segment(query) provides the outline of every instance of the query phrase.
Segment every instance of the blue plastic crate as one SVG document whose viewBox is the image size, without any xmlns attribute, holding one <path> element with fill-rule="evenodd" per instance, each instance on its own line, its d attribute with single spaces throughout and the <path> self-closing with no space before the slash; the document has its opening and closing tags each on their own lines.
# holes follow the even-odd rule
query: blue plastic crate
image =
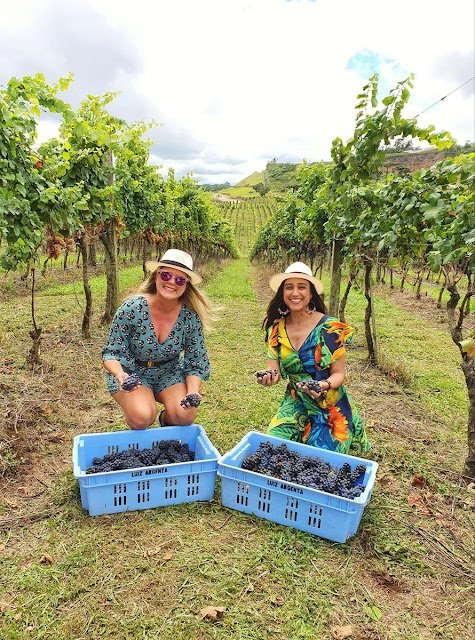
<svg viewBox="0 0 475 640">
<path fill-rule="evenodd" d="M 376 462 L 330 451 L 251 431 L 230 451 L 223 455 L 218 461 L 218 473 L 221 477 L 222 506 L 258 516 L 277 523 L 295 528 L 337 542 L 344 542 L 356 533 L 364 508 L 370 499 L 378 466 Z M 344 462 L 348 462 L 353 470 L 359 464 L 366 464 L 366 474 L 358 481 L 366 485 L 364 492 L 356 499 L 348 499 L 250 471 L 241 469 L 244 458 L 256 452 L 262 441 L 269 441 L 275 446 L 285 443 L 289 449 L 304 455 L 320 458 L 336 469 L 340 469 Z"/>
<path fill-rule="evenodd" d="M 74 438 L 73 455 L 73 472 L 79 482 L 82 506 L 89 511 L 89 515 L 97 515 L 152 508 L 180 503 L 212 500 L 214 493 L 218 459 L 220 454 L 210 441 L 202 426 L 194 424 L 189 426 L 176 427 L 153 428 L 140 431 L 124 431 L 79 435 Z M 94 457 L 102 457 L 109 453 L 132 449 L 150 448 L 161 441 L 175 439 L 189 445 L 190 450 L 195 451 L 195 461 L 92 474 L 86 474 L 87 468 L 91 466 Z"/>
</svg>

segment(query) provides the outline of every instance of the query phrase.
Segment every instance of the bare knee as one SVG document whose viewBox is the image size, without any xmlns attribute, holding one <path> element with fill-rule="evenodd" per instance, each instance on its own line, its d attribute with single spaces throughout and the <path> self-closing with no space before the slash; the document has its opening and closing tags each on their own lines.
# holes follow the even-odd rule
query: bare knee
<svg viewBox="0 0 475 640">
<path fill-rule="evenodd" d="M 146 406 L 142 409 L 137 409 L 137 408 L 132 411 L 127 412 L 125 417 L 128 425 L 132 430 L 142 430 L 147 428 L 153 424 L 156 419 L 157 413 L 156 409 L 151 409 L 147 410 Z"/>
<path fill-rule="evenodd" d="M 196 415 L 196 409 L 192 408 L 188 410 L 183 410 L 176 408 L 171 408 L 173 409 L 166 408 L 165 415 L 166 413 L 166 420 L 167 424 L 181 426 L 186 426 L 191 424 L 194 422 Z"/>
</svg>

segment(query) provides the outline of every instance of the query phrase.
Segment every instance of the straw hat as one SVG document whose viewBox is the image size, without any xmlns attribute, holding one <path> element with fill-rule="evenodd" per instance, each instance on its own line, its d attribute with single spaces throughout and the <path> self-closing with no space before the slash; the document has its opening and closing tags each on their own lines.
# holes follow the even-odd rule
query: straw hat
<svg viewBox="0 0 475 640">
<path fill-rule="evenodd" d="M 197 273 L 193 271 L 193 261 L 191 255 L 181 250 L 174 249 L 170 249 L 165 252 L 160 261 L 147 261 L 145 264 L 147 270 L 153 272 L 160 267 L 172 267 L 185 273 L 189 278 L 192 284 L 197 284 L 201 282 L 202 278 Z"/>
<path fill-rule="evenodd" d="M 284 273 L 280 273 L 273 276 L 269 282 L 270 288 L 275 292 L 277 292 L 282 282 L 293 277 L 308 280 L 313 284 L 318 294 L 321 295 L 324 290 L 324 286 L 322 282 L 313 276 L 311 269 L 305 264 L 301 262 L 296 262 L 287 267 Z"/>
</svg>

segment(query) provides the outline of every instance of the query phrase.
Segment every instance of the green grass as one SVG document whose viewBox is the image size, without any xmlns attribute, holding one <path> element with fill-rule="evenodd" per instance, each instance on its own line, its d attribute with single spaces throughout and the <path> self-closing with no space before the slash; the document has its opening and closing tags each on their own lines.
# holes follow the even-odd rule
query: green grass
<svg viewBox="0 0 475 640">
<path fill-rule="evenodd" d="M 132 287 L 134 287 L 143 280 L 143 271 L 142 266 L 137 266 L 119 270 L 119 286 L 125 291 Z M 84 289 L 82 281 L 70 283 L 66 285 L 62 285 L 52 286 L 42 291 L 42 295 L 47 296 L 61 296 L 84 295 Z M 91 288 L 91 294 L 105 294 L 106 290 L 106 284 L 104 276 L 98 276 L 89 278 L 89 284 Z"/>
<path fill-rule="evenodd" d="M 238 187 L 248 186 L 252 187 L 256 184 L 263 183 L 264 172 L 255 172 L 239 182 L 233 186 Z"/>
<path fill-rule="evenodd" d="M 443 286 L 443 280 L 439 283 L 428 281 L 424 278 L 420 289 L 421 296 L 429 296 L 438 302 L 441 286 Z M 467 283 L 467 278 L 464 276 L 458 286 L 459 290 L 461 293 L 461 297 L 459 304 L 462 302 L 464 292 L 466 291 Z M 449 293 L 445 288 L 440 301 L 442 307 L 445 307 L 450 297 Z M 398 275 L 394 275 L 393 280 L 394 288 L 399 290 L 402 282 L 402 277 Z M 406 280 L 403 291 L 412 292 L 416 296 L 416 288 Z M 415 280 L 415 276 L 411 273 L 410 278 L 411 282 Z M 389 278 L 387 278 L 387 282 L 389 282 Z"/>
<path fill-rule="evenodd" d="M 234 187 L 230 187 L 219 192 L 219 194 L 223 194 L 227 195 L 232 198 L 253 198 L 260 197 L 260 194 L 254 190 L 251 186 L 238 186 Z"/>
<path fill-rule="evenodd" d="M 7 639 L 43 638 L 48 640 L 82 638 L 205 640 L 331 640 L 331 626 L 351 624 L 357 640 L 469 640 L 474 629 L 470 619 L 470 580 L 439 563 L 431 545 L 416 530 L 439 536 L 445 545 L 444 559 L 451 550 L 465 557 L 436 519 L 449 520 L 459 541 L 471 545 L 469 493 L 456 483 L 457 476 L 437 474 L 434 463 L 453 471 L 461 468 L 465 448 L 464 435 L 453 430 L 445 413 L 447 405 L 456 414 L 465 388 L 459 377 L 452 380 L 452 390 L 441 385 L 452 365 L 445 352 L 444 333 L 425 326 L 423 339 L 417 314 L 404 313 L 383 299 L 376 302 L 381 347 L 393 357 L 403 357 L 414 381 L 407 392 L 364 364 L 362 318 L 365 301 L 356 291 L 350 295 L 346 320 L 356 328 L 355 344 L 348 353 L 348 386 L 363 412 L 374 448 L 367 455 L 380 463 L 379 477 L 356 536 L 343 545 L 220 506 L 220 480 L 213 501 L 89 518 L 82 508 L 77 483 L 70 469 L 72 437 L 78 433 L 114 430 L 123 426 L 120 409 L 110 400 L 105 389 L 99 354 L 108 330 L 94 325 L 94 340 L 86 346 L 79 340 L 80 316 L 74 292 L 56 286 L 38 297 L 38 317 L 50 331 L 45 338 L 44 358 L 55 362 L 55 370 L 43 376 L 12 367 L 2 381 L 8 411 L 19 392 L 17 411 L 36 400 L 41 403 L 35 424 L 25 432 L 20 419 L 16 438 L 31 438 L 33 468 L 23 468 L 24 477 L 11 478 L 4 498 L 0 499 L 0 602 L 5 603 L 0 616 L 0 637 Z M 256 384 L 252 373 L 265 365 L 265 350 L 260 326 L 268 300 L 254 290 L 253 276 L 261 269 L 242 259 L 222 264 L 205 273 L 206 291 L 219 310 L 215 330 L 206 337 L 212 370 L 198 417 L 214 445 L 224 454 L 249 430 L 264 430 L 283 393 L 282 383 L 266 390 Z M 2 344 L 8 361 L 19 362 L 28 345 L 29 298 L 17 297 L 0 304 L 0 326 L 9 325 Z M 415 472 L 425 475 L 429 487 L 420 491 L 434 515 L 424 516 L 406 503 Z M 141 282 L 141 269 L 122 269 L 120 281 L 124 290 Z M 221 620 L 200 620 L 199 611 L 208 605 L 226 607 Z M 52 428 L 65 434 L 64 443 L 48 444 L 47 436 Z M 428 384 L 440 386 L 437 404 L 424 390 Z M 105 285 L 97 279 L 95 305 L 99 308 Z M 40 495 L 28 500 L 20 486 Z M 44 406 L 57 406 L 57 411 L 45 415 Z M 143 553 L 160 547 L 159 553 L 147 558 Z M 40 562 L 45 553 L 51 555 L 52 563 Z M 398 406 L 382 405 L 387 396 Z"/>
<path fill-rule="evenodd" d="M 382 352 L 393 362 L 403 365 L 410 379 L 410 389 L 417 394 L 427 407 L 440 414 L 441 419 L 455 428 L 462 429 L 466 427 L 467 417 L 467 392 L 463 375 L 460 366 L 460 355 L 447 330 L 430 328 L 416 316 L 401 309 L 387 300 L 375 298 L 375 310 L 378 345 Z M 360 328 L 355 336 L 359 344 L 364 344 L 364 335 L 363 326 L 366 301 L 362 292 L 357 289 L 350 294 L 347 309 L 347 322 Z"/>
</svg>

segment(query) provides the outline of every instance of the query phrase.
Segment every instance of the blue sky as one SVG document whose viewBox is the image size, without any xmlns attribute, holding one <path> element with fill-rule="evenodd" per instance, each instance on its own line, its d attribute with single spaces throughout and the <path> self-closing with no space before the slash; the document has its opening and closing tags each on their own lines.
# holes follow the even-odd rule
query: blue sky
<svg viewBox="0 0 475 640">
<path fill-rule="evenodd" d="M 415 85 L 404 116 L 415 116 L 435 102 L 439 103 L 420 116 L 419 123 L 450 131 L 459 142 L 474 140 L 474 80 L 441 102 L 437 101 L 474 76 L 474 0 L 459 0 L 449 6 L 445 0 L 398 0 L 397 4 L 384 0 L 140 0 L 18 0 L 3 5 L 0 26 L 0 85 L 12 77 L 42 72 L 51 83 L 72 71 L 75 78 L 65 99 L 75 105 L 88 94 L 121 91 L 110 110 L 130 122 L 147 117 L 163 124 L 154 131 L 153 161 L 166 169 L 173 166 L 179 175 L 191 172 L 202 182 L 235 182 L 255 171 L 262 170 L 272 157 L 284 162 L 329 160 L 332 140 L 338 136 L 346 140 L 354 130 L 356 96 L 375 70 L 380 76 L 380 99 L 398 82 L 414 71 Z M 56 134 L 57 120 L 41 121 L 42 139 Z"/>
</svg>

